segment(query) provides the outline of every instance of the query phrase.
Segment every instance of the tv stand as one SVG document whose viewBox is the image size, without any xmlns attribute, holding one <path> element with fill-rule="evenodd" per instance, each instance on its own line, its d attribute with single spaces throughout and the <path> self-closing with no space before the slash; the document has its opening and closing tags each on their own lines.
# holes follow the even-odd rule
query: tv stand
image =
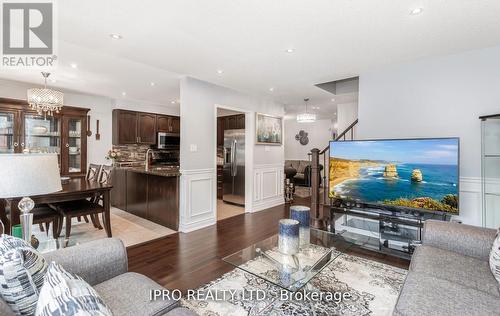
<svg viewBox="0 0 500 316">
<path fill-rule="evenodd" d="M 421 243 L 423 225 L 426 220 L 431 219 L 445 221 L 449 221 L 452 215 L 442 212 L 431 212 L 423 210 L 408 209 L 377 205 L 370 205 L 362 203 L 346 201 L 337 201 L 333 200 L 330 210 L 330 219 L 329 230 L 340 235 L 347 240 L 367 249 L 407 259 L 411 257 L 416 245 Z"/>
</svg>

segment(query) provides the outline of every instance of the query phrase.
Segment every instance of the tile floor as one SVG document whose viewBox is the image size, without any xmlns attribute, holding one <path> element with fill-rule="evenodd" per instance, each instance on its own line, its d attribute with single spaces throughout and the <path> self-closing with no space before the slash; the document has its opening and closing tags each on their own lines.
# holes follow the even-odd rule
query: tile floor
<svg viewBox="0 0 500 316">
<path fill-rule="evenodd" d="M 226 203 L 221 200 L 217 200 L 217 221 L 245 213 L 244 208 L 244 207 L 234 205 Z"/>
<path fill-rule="evenodd" d="M 176 231 L 152 222 L 119 209 L 111 207 L 111 224 L 113 237 L 121 239 L 126 247 L 139 244 L 169 235 L 175 233 Z M 86 223 L 83 219 L 79 223 L 75 217 L 72 222 L 72 227 L 70 237 L 77 243 L 82 243 L 106 237 L 106 233 L 104 229 L 100 230 L 93 227 L 92 223 Z M 38 239 L 42 241 L 48 239 L 46 232 L 41 232 L 38 225 L 33 225 L 33 232 Z M 61 236 L 64 236 L 65 229 L 63 225 Z M 52 238 L 52 233 L 50 230 L 48 238 Z"/>
</svg>

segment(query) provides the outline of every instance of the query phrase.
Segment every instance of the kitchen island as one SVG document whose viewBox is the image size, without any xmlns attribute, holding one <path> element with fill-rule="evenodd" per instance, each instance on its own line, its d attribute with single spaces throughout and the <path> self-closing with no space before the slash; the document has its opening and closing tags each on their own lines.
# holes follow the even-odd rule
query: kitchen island
<svg viewBox="0 0 500 316">
<path fill-rule="evenodd" d="M 175 230 L 178 230 L 179 214 L 179 181 L 180 173 L 177 168 L 172 167 L 154 168 L 145 169 L 144 167 L 115 167 L 113 171 L 113 188 L 111 192 L 111 205 L 135 215 L 146 219 Z"/>
</svg>

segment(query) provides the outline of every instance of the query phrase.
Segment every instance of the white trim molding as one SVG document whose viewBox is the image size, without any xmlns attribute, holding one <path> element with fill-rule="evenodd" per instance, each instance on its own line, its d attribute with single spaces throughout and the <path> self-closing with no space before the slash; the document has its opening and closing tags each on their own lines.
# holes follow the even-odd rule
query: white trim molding
<svg viewBox="0 0 500 316">
<path fill-rule="evenodd" d="M 473 225 L 478 226 L 482 226 L 483 216 L 483 206 L 481 181 L 481 177 L 460 177 L 459 198 L 459 209 L 460 213 L 458 216 L 454 216 L 453 219 L 462 221 L 465 224 Z"/>
<path fill-rule="evenodd" d="M 212 168 L 204 169 L 181 170 L 180 185 L 180 198 L 179 221 L 179 231 L 186 233 L 212 225 L 216 224 L 216 174 L 216 170 Z"/>
<path fill-rule="evenodd" d="M 256 212 L 262 210 L 279 205 L 284 204 L 283 184 L 284 180 L 284 164 L 280 163 L 281 164 L 264 164 L 254 165 L 253 186 L 253 195 L 252 212 Z"/>
</svg>

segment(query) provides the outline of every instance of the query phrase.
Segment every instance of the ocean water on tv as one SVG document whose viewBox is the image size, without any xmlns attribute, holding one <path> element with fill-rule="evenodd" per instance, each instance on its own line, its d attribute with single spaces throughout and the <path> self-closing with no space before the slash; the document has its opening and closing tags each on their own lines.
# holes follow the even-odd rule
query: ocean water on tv
<svg viewBox="0 0 500 316">
<path fill-rule="evenodd" d="M 334 187 L 337 194 L 366 202 L 377 203 L 386 200 L 395 200 L 399 198 L 406 198 L 411 199 L 419 197 L 429 197 L 440 201 L 447 194 L 458 194 L 458 182 L 457 165 L 452 165 L 412 164 L 396 164 L 399 178 L 395 179 L 383 178 L 384 166 L 370 167 L 360 169 L 360 178 L 345 181 Z M 414 169 L 420 169 L 423 175 L 423 181 L 419 183 L 411 182 L 411 174 Z"/>
</svg>

